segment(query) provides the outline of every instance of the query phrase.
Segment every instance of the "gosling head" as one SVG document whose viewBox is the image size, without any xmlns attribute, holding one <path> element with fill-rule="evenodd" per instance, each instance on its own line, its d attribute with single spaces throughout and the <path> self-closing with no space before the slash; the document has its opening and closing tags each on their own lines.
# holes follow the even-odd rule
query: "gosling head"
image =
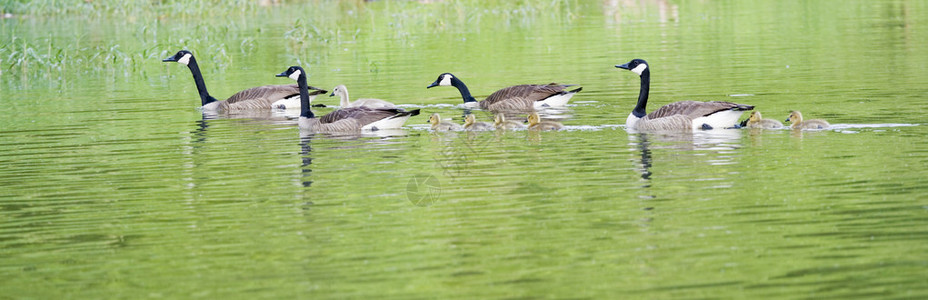
<svg viewBox="0 0 928 300">
<path fill-rule="evenodd" d="M 474 115 L 475 114 L 467 114 L 465 117 L 465 121 L 464 125 L 466 126 L 473 125 L 475 122 L 476 124 L 476 119 Z"/>
<path fill-rule="evenodd" d="M 334 87 L 332 92 L 329 97 L 334 96 L 343 93 L 347 90 L 346 89 L 345 85 L 339 85 L 335 87 Z"/>
<path fill-rule="evenodd" d="M 498 126 L 501 124 L 503 124 L 505 122 L 505 118 L 503 113 L 498 113 L 500 114 L 496 114 L 494 118 L 494 124 Z"/>
<path fill-rule="evenodd" d="M 540 123 L 540 117 L 538 113 L 537 112 L 533 112 L 529 114 L 527 119 L 528 119 L 529 126 L 535 125 L 539 123 Z"/>
<path fill-rule="evenodd" d="M 163 59 L 163 62 L 176 62 L 185 65 L 189 65 L 190 61 L 193 59 L 193 55 L 190 51 L 186 50 L 180 50 L 174 55 L 165 59 Z"/>
<path fill-rule="evenodd" d="M 429 118 L 428 122 L 429 122 L 433 127 L 438 125 L 441 121 L 440 116 L 438 113 L 433 113 Z"/>
<path fill-rule="evenodd" d="M 631 71 L 635 73 L 640 76 L 646 71 L 648 70 L 648 65 L 646 61 L 641 59 L 634 59 L 629 62 L 621 65 L 616 65 L 615 67 Z"/>
<path fill-rule="evenodd" d="M 452 80 L 456 77 L 450 73 L 444 73 L 440 75 L 439 75 L 438 79 L 429 85 L 427 88 L 431 88 L 437 86 L 451 86 L 453 85 Z"/>
<path fill-rule="evenodd" d="M 750 114 L 749 118 L 749 122 L 760 122 L 762 118 L 762 116 L 760 112 L 758 111 L 754 111 Z"/>
<path fill-rule="evenodd" d="M 788 117 L 785 121 L 786 122 L 798 123 L 802 122 L 802 116 L 800 112 L 798 111 L 791 111 Z"/>
<path fill-rule="evenodd" d="M 305 78 L 304 70 L 299 66 L 291 66 L 284 72 L 276 75 L 276 77 L 288 77 L 294 80 L 299 80 L 300 76 Z"/>
</svg>

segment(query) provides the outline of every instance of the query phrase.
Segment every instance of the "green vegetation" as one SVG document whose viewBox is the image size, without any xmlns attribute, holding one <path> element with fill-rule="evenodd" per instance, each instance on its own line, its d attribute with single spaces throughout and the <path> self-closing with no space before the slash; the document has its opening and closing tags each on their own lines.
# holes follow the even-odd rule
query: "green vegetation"
<svg viewBox="0 0 928 300">
<path fill-rule="evenodd" d="M 0 41 L 0 75 L 9 80 L 24 82 L 31 78 L 66 78 L 63 73 L 78 74 L 110 72 L 127 76 L 136 72 L 145 73 L 146 62 L 161 58 L 178 49 L 196 49 L 201 60 L 210 60 L 210 64 L 220 70 L 234 64 L 235 54 L 250 55 L 264 46 L 283 46 L 291 58 L 312 60 L 314 54 L 334 45 L 357 41 L 368 28 L 387 28 L 387 32 L 371 32 L 367 34 L 387 34 L 397 40 L 408 41 L 413 35 L 447 30 L 480 22 L 492 22 L 498 26 L 524 26 L 543 18 L 572 19 L 573 1 L 454 1 L 426 4 L 404 1 L 398 2 L 368 3 L 361 1 L 312 1 L 266 5 L 261 5 L 262 1 L 243 0 L 231 1 L 122 1 L 110 0 L 78 1 L 41 0 L 7 2 L 2 8 L 3 12 L 12 14 L 12 18 L 0 19 L 0 26 L 4 37 Z M 377 62 L 369 61 L 373 71 Z"/>
</svg>

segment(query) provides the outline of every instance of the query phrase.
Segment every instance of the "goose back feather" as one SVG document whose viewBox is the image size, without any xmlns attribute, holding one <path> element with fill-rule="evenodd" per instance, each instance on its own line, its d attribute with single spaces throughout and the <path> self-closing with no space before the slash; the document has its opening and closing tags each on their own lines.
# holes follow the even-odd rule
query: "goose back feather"
<svg viewBox="0 0 928 300">
<path fill-rule="evenodd" d="M 484 100 L 479 102 L 479 107 L 486 110 L 497 111 L 529 111 L 536 109 L 536 103 L 557 96 L 571 95 L 582 90 L 582 87 L 568 92 L 566 88 L 574 85 L 564 85 L 552 83 L 545 85 L 519 85 L 507 87 L 499 90 L 491 94 Z"/>
<path fill-rule="evenodd" d="M 570 85 L 552 83 L 544 85 L 535 85 L 531 84 L 511 86 L 499 90 L 493 93 L 484 100 L 478 102 L 470 93 L 468 88 L 460 79 L 449 73 L 443 73 L 431 84 L 427 88 L 438 86 L 455 86 L 461 94 L 465 106 L 474 108 L 478 107 L 485 110 L 520 112 L 532 111 L 539 108 L 564 106 L 574 94 L 579 92 L 583 89 L 566 90 Z"/>
</svg>

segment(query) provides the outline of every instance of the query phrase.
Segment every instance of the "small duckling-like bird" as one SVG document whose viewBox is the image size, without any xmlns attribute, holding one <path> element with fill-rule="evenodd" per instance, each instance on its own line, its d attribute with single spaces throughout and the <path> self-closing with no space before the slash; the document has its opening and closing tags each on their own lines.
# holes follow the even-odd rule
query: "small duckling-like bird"
<svg viewBox="0 0 928 300">
<path fill-rule="evenodd" d="M 830 127 L 830 125 L 827 121 L 819 119 L 803 120 L 802 114 L 798 111 L 791 111 L 789 117 L 784 121 L 791 122 L 790 129 L 826 129 Z"/>
<path fill-rule="evenodd" d="M 505 119 L 505 113 L 500 113 L 495 116 L 494 121 L 494 126 L 498 129 L 518 129 L 523 128 L 526 126 L 519 122 L 514 121 Z"/>
<path fill-rule="evenodd" d="M 564 127 L 561 123 L 554 121 L 542 121 L 539 114 L 537 112 L 533 112 L 528 115 L 528 123 L 529 121 L 528 129 L 533 130 L 558 130 Z"/>
<path fill-rule="evenodd" d="M 431 129 L 435 131 L 457 131 L 464 130 L 462 126 L 458 124 L 441 120 L 439 113 L 434 113 L 429 117 L 429 122 L 431 125 Z"/>
<path fill-rule="evenodd" d="M 758 111 L 753 111 L 750 115 L 745 127 L 749 128 L 753 128 L 774 129 L 783 128 L 783 124 L 778 121 L 771 119 L 763 119 L 761 113 Z"/>
<path fill-rule="evenodd" d="M 491 123 L 485 122 L 477 122 L 474 114 L 467 114 L 465 117 L 464 129 L 472 131 L 484 131 L 493 130 L 495 126 Z"/>
<path fill-rule="evenodd" d="M 335 87 L 329 97 L 338 95 L 340 98 L 340 104 L 341 108 L 358 107 L 365 106 L 363 107 L 378 108 L 393 108 L 396 106 L 392 103 L 384 100 L 379 99 L 367 98 L 361 98 L 354 101 L 350 101 L 348 91 L 345 85 L 339 85 Z"/>
</svg>

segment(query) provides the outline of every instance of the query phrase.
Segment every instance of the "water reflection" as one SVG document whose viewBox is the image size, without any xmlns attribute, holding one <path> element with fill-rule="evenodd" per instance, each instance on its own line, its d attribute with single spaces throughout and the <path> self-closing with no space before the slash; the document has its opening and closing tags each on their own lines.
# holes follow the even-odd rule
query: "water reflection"
<svg viewBox="0 0 928 300">
<path fill-rule="evenodd" d="M 311 174 L 312 176 L 312 169 L 309 167 L 312 163 L 312 148 L 311 144 L 313 136 L 306 136 L 300 138 L 300 149 L 301 147 L 300 155 L 302 163 L 301 164 L 301 181 L 303 187 L 310 187 L 312 183 Z"/>
<path fill-rule="evenodd" d="M 650 0 L 646 1 L 636 0 L 602 0 L 603 14 L 608 17 L 614 22 L 628 21 L 628 20 L 636 17 L 639 18 L 646 13 L 650 7 L 656 7 L 658 14 L 658 23 L 679 22 L 679 9 L 678 5 L 671 3 L 667 0 Z"/>
<path fill-rule="evenodd" d="M 723 129 L 687 131 L 657 131 L 644 133 L 631 129 L 626 129 L 630 137 L 640 135 L 648 136 L 663 145 L 662 148 L 675 148 L 681 150 L 730 150 L 739 148 L 742 135 L 742 129 Z"/>
</svg>

